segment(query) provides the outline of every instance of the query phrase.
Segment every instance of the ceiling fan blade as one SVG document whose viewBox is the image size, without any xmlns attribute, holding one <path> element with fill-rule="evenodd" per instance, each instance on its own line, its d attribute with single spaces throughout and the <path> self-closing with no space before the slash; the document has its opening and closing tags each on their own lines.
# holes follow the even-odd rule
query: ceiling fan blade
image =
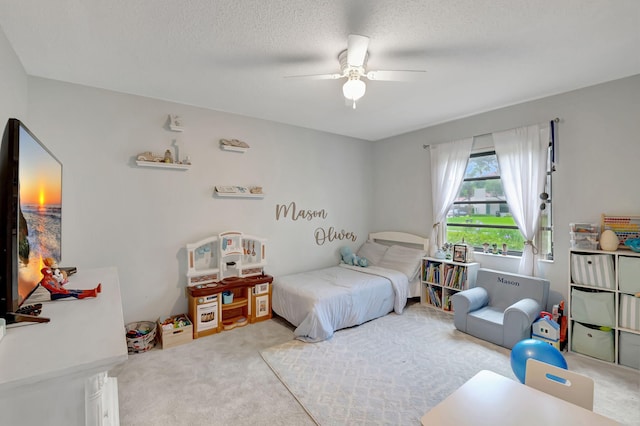
<svg viewBox="0 0 640 426">
<path fill-rule="evenodd" d="M 365 77 L 370 80 L 383 81 L 418 81 L 423 79 L 426 74 L 426 70 L 377 70 L 373 71 L 370 71 L 366 73 Z"/>
<path fill-rule="evenodd" d="M 322 74 L 306 75 L 302 75 L 286 76 L 283 78 L 292 79 L 302 79 L 315 80 L 338 79 L 344 76 L 340 73 L 335 73 L 333 74 Z"/>
<path fill-rule="evenodd" d="M 358 35 L 352 34 L 348 36 L 347 59 L 348 66 L 357 67 L 362 67 L 364 63 L 369 43 L 369 37 Z"/>
</svg>

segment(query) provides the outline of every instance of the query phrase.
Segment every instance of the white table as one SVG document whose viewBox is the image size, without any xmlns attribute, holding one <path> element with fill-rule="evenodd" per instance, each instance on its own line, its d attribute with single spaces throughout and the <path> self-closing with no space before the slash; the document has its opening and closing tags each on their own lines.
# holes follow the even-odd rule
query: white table
<svg viewBox="0 0 640 426">
<path fill-rule="evenodd" d="M 5 337 L 0 342 L 0 425 L 118 425 L 118 403 L 116 379 L 107 377 L 107 371 L 128 358 L 119 282 L 116 268 L 100 268 L 89 270 L 81 270 L 71 277 L 66 287 L 73 289 L 91 289 L 101 282 L 103 291 L 95 298 L 61 300 L 44 303 L 41 316 L 51 318 L 50 323 L 36 323 L 8 329 Z"/>
<path fill-rule="evenodd" d="M 485 425 L 497 426 L 502 425 L 536 426 L 567 425 L 618 425 L 616 421 L 532 388 L 490 371 L 484 370 L 478 373 L 422 417 L 421 422 L 423 426 L 450 425 L 472 425 L 476 426 Z"/>
</svg>

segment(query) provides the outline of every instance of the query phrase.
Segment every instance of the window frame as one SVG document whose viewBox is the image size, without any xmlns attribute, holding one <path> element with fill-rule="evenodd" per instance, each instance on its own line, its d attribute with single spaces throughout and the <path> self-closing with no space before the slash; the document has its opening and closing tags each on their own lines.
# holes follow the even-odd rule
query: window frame
<svg viewBox="0 0 640 426">
<path fill-rule="evenodd" d="M 545 190 L 548 195 L 547 200 L 541 200 L 541 206 L 543 203 L 548 211 L 549 224 L 544 226 L 541 222 L 536 233 L 536 241 L 541 241 L 543 233 L 549 231 L 549 252 L 546 256 L 547 260 L 553 260 L 553 238 L 554 234 L 553 229 L 552 188 L 552 177 L 555 170 L 552 160 L 552 146 L 550 142 L 547 158 Z M 448 234 L 449 227 L 460 228 L 508 229 L 519 231 L 517 225 L 489 225 L 474 223 L 454 223 L 450 224 L 448 221 L 450 211 L 461 205 L 487 205 L 494 204 L 507 205 L 506 196 L 504 201 L 496 200 L 488 200 L 474 201 L 468 200 L 454 201 L 451 207 L 447 213 L 445 225 L 445 238 Z M 499 172 L 497 177 L 493 176 L 468 178 L 464 178 L 458 193 L 458 198 L 460 198 L 460 192 L 466 182 L 491 181 L 499 180 L 502 183 L 502 174 Z M 486 149 L 470 154 L 469 161 L 473 158 L 484 157 L 496 155 L 495 149 L 487 147 Z M 521 257 L 522 251 L 508 248 L 506 255 Z M 474 252 L 483 253 L 482 247 L 473 246 Z"/>
</svg>

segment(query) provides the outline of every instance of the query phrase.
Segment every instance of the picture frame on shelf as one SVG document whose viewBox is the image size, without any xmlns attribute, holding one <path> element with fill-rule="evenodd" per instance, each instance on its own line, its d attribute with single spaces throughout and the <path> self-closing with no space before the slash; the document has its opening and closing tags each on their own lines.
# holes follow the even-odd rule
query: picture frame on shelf
<svg viewBox="0 0 640 426">
<path fill-rule="evenodd" d="M 467 251 L 468 247 L 465 245 L 454 245 L 453 250 L 453 261 L 464 263 L 466 263 L 467 259 Z"/>
<path fill-rule="evenodd" d="M 269 289 L 269 283 L 264 283 L 260 284 L 257 284 L 254 289 L 254 294 L 261 294 L 268 293 Z"/>
<path fill-rule="evenodd" d="M 255 316 L 257 317 L 261 317 L 265 316 L 269 314 L 269 295 L 265 295 L 263 296 L 256 297 L 256 311 Z"/>
</svg>

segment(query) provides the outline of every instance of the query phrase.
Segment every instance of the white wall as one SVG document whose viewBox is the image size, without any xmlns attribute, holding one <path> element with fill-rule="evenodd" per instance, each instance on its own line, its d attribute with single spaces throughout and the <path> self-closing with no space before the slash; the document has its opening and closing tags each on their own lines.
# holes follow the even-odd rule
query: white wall
<svg viewBox="0 0 640 426">
<path fill-rule="evenodd" d="M 388 229 L 399 223 L 406 224 L 407 231 L 430 236 L 432 223 L 430 163 L 428 150 L 423 149 L 423 144 L 435 144 L 549 120 L 559 116 L 557 171 L 553 177 L 553 205 L 555 261 L 543 265 L 544 275 L 550 279 L 552 289 L 566 297 L 568 273 L 569 222 L 600 222 L 601 213 L 636 215 L 640 214 L 640 193 L 638 189 L 638 175 L 640 156 L 640 75 L 513 106 L 430 127 L 375 143 L 374 160 L 374 213 L 372 224 L 374 229 Z M 517 260 L 479 255 L 482 266 L 511 271 L 517 270 Z"/>
<path fill-rule="evenodd" d="M 0 32 L 0 94 L 0 120 L 11 116 L 23 119 L 31 129 L 64 163 L 63 263 L 86 268 L 112 264 L 119 267 L 126 322 L 186 311 L 185 286 L 185 244 L 225 230 L 237 230 L 269 239 L 269 272 L 275 275 L 329 265 L 337 261 L 342 240 L 317 246 L 312 235 L 317 227 L 353 231 L 359 236 L 355 249 L 370 231 L 397 229 L 429 236 L 432 227 L 429 155 L 423 146 L 560 117 L 558 169 L 554 176 L 555 262 L 542 266 L 555 291 L 566 296 L 569 222 L 598 222 L 601 214 L 639 214 L 640 206 L 636 175 L 639 155 L 640 75 L 434 126 L 374 143 L 172 103 L 37 78 L 29 79 L 4 34 Z M 176 138 L 183 155 L 190 155 L 194 164 L 189 171 L 143 169 L 135 166 L 135 154 L 147 150 L 163 152 Z M 212 187 L 217 184 L 263 185 L 266 193 L 264 200 L 220 199 L 212 197 Z M 325 209 L 329 215 L 326 220 L 301 221 L 275 220 L 275 206 L 293 201 L 302 209 Z M 245 154 L 223 152 L 217 147 L 220 138 L 236 138 L 248 142 L 252 148 Z M 517 260 L 479 256 L 483 266 L 514 271 L 517 267 Z M 185 132 L 176 134 L 165 129 L 167 114 L 178 114 L 184 118 Z"/>
<path fill-rule="evenodd" d="M 236 230 L 268 239 L 268 272 L 275 275 L 334 264 L 339 260 L 339 248 L 348 243 L 340 240 L 319 246 L 314 239 L 314 229 L 333 227 L 356 232 L 358 240 L 347 244 L 355 249 L 366 239 L 370 226 L 367 215 L 372 197 L 372 145 L 365 141 L 167 102 L 39 78 L 29 78 L 29 127 L 63 162 L 63 265 L 77 265 L 79 269 L 109 265 L 117 266 L 120 274 L 125 320 L 154 319 L 158 316 L 186 312 L 187 304 L 184 294 L 186 266 L 185 244 L 228 230 Z M 145 168 L 135 166 L 135 156 L 142 151 L 164 152 L 172 143 L 177 138 L 181 155 L 190 155 L 193 165 L 188 171 Z M 262 185 L 266 194 L 264 199 L 220 199 L 213 196 L 213 185 Z M 325 210 L 328 218 L 308 221 L 275 218 L 276 205 L 292 202 L 302 209 Z M 220 138 L 244 140 L 252 147 L 244 154 L 219 150 Z M 177 114 L 184 120 L 184 133 L 171 132 L 165 128 L 167 114 Z"/>
<path fill-rule="evenodd" d="M 24 120 L 27 118 L 27 76 L 23 67 L 1 28 L 0 29 L 0 132 L 4 132 L 4 127 L 8 118 L 16 118 Z"/>
</svg>

